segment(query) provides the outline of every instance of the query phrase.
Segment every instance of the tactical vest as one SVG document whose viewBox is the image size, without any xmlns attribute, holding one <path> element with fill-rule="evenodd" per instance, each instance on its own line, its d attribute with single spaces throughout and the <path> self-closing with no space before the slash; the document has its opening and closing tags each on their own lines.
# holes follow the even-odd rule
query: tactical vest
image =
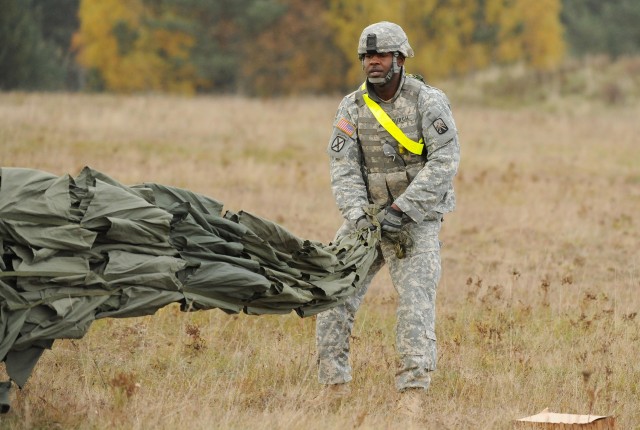
<svg viewBox="0 0 640 430">
<path fill-rule="evenodd" d="M 358 110 L 358 135 L 364 159 L 364 175 L 366 179 L 369 196 L 373 203 L 386 206 L 402 194 L 424 165 L 426 160 L 426 151 L 421 155 L 416 155 L 408 151 L 393 138 L 376 119 L 370 109 L 366 106 L 363 96 L 366 89 L 356 91 L 355 99 Z M 397 98 L 393 104 L 381 104 L 384 110 L 405 135 L 411 139 L 417 141 L 421 138 L 421 126 L 420 115 L 417 109 L 418 96 L 422 83 L 414 79 L 407 77 Z"/>
</svg>

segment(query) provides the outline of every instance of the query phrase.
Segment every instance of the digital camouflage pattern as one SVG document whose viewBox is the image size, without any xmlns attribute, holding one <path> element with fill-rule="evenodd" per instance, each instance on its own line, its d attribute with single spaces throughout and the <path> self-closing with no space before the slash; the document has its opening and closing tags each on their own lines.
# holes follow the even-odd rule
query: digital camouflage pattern
<svg viewBox="0 0 640 430">
<path fill-rule="evenodd" d="M 402 28 L 397 24 L 385 21 L 366 26 L 360 37 L 358 45 L 358 54 L 364 54 L 373 48 L 377 52 L 400 52 L 406 57 L 414 57 L 414 52 L 409 44 L 407 36 Z M 367 37 L 371 34 L 376 35 L 376 42 L 375 47 L 367 46 Z"/>
<path fill-rule="evenodd" d="M 417 141 L 421 136 L 425 142 L 423 168 L 416 172 L 409 171 L 410 185 L 394 201 L 413 221 L 418 222 L 429 216 L 437 216 L 432 212 L 447 213 L 455 209 L 455 195 L 452 182 L 459 163 L 459 147 L 456 127 L 446 95 L 438 89 L 421 83 L 415 78 L 403 76 L 400 88 L 391 103 L 385 103 L 376 96 L 374 91 L 368 91 L 369 96 L 381 105 L 387 113 L 409 137 Z M 375 152 L 371 157 L 384 157 L 382 145 L 389 142 L 399 152 L 398 144 L 382 126 L 375 124 L 375 119 L 366 105 L 358 105 L 356 98 L 359 91 L 354 91 L 343 99 L 339 106 L 335 117 L 333 131 L 327 151 L 330 156 L 330 165 L 332 188 L 337 205 L 345 219 L 354 222 L 364 214 L 364 208 L 369 205 L 371 191 L 367 186 L 367 177 L 362 172 L 360 161 L 363 156 L 361 142 L 365 141 L 367 150 Z M 413 85 L 419 84 L 418 102 L 412 102 L 413 98 L 404 94 L 407 90 L 407 80 Z M 349 135 L 336 125 L 343 119 L 357 126 L 357 131 Z M 442 122 L 446 125 L 446 130 L 441 127 Z M 363 169 L 368 173 L 368 166 Z"/>
<path fill-rule="evenodd" d="M 334 384 L 348 382 L 352 379 L 349 361 L 349 340 L 355 319 L 355 315 L 372 280 L 385 263 L 388 264 L 390 274 L 399 297 L 396 328 L 396 348 L 400 358 L 400 366 L 396 378 L 396 385 L 399 390 L 411 387 L 428 388 L 430 381 L 429 372 L 436 369 L 435 306 L 436 288 L 439 281 L 441 268 L 438 235 L 441 223 L 440 219 L 408 224 L 404 228 L 415 241 L 404 257 L 399 259 L 396 255 L 394 241 L 383 236 L 380 245 L 381 251 L 372 265 L 363 283 L 353 295 L 346 299 L 345 303 L 317 315 L 317 343 L 320 384 Z M 337 235 L 348 234 L 353 228 L 346 222 Z"/>
<path fill-rule="evenodd" d="M 371 194 L 382 194 L 405 213 L 403 231 L 411 244 L 405 255 L 399 258 L 394 238 L 383 235 L 378 256 L 362 286 L 342 305 L 318 315 L 316 336 L 318 352 L 319 381 L 324 384 L 347 382 L 352 379 L 349 361 L 349 339 L 356 312 L 372 279 L 384 263 L 388 264 L 392 281 L 399 297 L 396 332 L 396 348 L 400 358 L 400 366 L 396 378 L 396 387 L 400 390 L 412 387 L 429 388 L 430 372 L 436 368 L 435 308 L 436 291 L 441 271 L 439 234 L 443 215 L 455 209 L 453 179 L 458 169 L 460 152 L 456 128 L 447 98 L 441 90 L 420 83 L 417 99 L 403 93 L 416 85 L 417 80 L 404 75 L 403 68 L 400 88 L 392 100 L 385 102 L 376 97 L 374 91 L 368 91 L 371 98 L 378 102 L 399 127 L 413 140 L 424 139 L 423 166 L 415 173 L 392 168 L 382 172 L 385 180 L 379 190 L 372 190 L 367 161 L 384 154 L 383 145 L 394 140 L 380 125 L 372 126 L 372 113 L 357 101 L 357 91 L 346 96 L 339 105 L 329 146 L 331 182 L 336 203 L 346 221 L 336 237 L 349 233 L 357 220 L 367 212 L 371 204 L 380 202 L 373 199 Z M 355 125 L 356 131 L 350 135 L 337 126 L 342 120 Z M 396 184 L 404 181 L 407 185 L 398 191 Z M 387 195 L 389 189 L 395 189 L 394 195 Z M 399 151 L 396 141 L 394 149 Z"/>
</svg>

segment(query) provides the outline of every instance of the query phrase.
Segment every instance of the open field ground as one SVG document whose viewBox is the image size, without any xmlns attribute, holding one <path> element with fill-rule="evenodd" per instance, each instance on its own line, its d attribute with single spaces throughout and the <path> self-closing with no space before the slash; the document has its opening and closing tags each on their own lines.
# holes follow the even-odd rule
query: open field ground
<svg viewBox="0 0 640 430">
<path fill-rule="evenodd" d="M 144 318 L 97 321 L 84 339 L 59 341 L 44 354 L 27 386 L 14 394 L 11 414 L 0 417 L 0 428 L 243 429 L 303 428 L 308 429 L 359 428 L 510 429 L 513 419 L 537 413 L 548 406 L 553 412 L 616 415 L 619 429 L 640 429 L 640 139 L 640 106 L 607 108 L 593 104 L 501 109 L 453 103 L 454 113 L 461 138 L 462 162 L 456 181 L 459 207 L 445 219 L 442 236 L 443 277 L 438 292 L 439 369 L 435 372 L 426 410 L 418 422 L 406 423 L 394 414 L 394 328 L 396 296 L 386 274 L 379 275 L 358 315 L 352 344 L 353 394 L 339 406 L 315 410 L 307 403 L 319 390 L 315 377 L 314 319 L 288 316 L 232 316 L 216 311 L 185 314 L 171 306 Z M 301 237 L 329 242 L 341 222 L 331 194 L 325 150 L 338 97 L 261 100 L 219 97 L 179 98 L 164 96 L 57 95 L 0 93 L 0 166 L 19 166 L 75 175 L 87 164 L 126 184 L 156 182 L 186 188 L 218 199 L 233 211 L 242 209 L 275 221 Z"/>
</svg>

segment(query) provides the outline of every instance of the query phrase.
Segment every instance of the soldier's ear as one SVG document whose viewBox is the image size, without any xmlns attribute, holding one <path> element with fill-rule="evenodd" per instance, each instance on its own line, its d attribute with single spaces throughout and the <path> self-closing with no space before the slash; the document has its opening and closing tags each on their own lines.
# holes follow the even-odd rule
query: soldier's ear
<svg viewBox="0 0 640 430">
<path fill-rule="evenodd" d="M 405 62 L 405 58 L 401 53 L 399 56 L 398 54 L 397 61 L 396 59 L 398 65 L 401 66 L 403 66 Z"/>
</svg>

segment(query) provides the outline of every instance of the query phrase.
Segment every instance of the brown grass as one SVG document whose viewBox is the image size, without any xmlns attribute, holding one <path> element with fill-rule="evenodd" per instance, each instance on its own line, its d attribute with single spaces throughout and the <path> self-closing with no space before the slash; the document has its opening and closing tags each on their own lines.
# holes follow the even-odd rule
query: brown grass
<svg viewBox="0 0 640 430">
<path fill-rule="evenodd" d="M 459 209 L 446 218 L 443 231 L 443 275 L 438 298 L 439 364 L 422 420 L 409 424 L 393 414 L 395 357 L 393 329 L 396 297 L 385 273 L 376 280 L 358 316 L 353 340 L 354 394 L 340 406 L 315 411 L 307 402 L 316 393 L 314 321 L 294 316 L 230 316 L 217 311 L 184 314 L 171 305 L 151 317 L 97 321 L 84 339 L 59 341 L 43 356 L 25 389 L 14 394 L 13 412 L 0 418 L 2 428 L 215 428 L 236 429 L 309 428 L 361 428 L 508 429 L 513 419 L 533 414 L 547 407 L 556 412 L 616 415 L 620 429 L 640 428 L 640 341 L 639 337 L 640 237 L 640 150 L 637 106 L 603 108 L 595 104 L 505 110 L 453 104 L 461 139 L 463 161 L 456 181 Z M 262 101 L 227 97 L 187 99 L 161 96 L 57 95 L 0 93 L 0 165 L 37 168 L 59 174 L 76 174 L 86 164 L 124 183 L 155 182 L 182 187 L 214 197 L 233 210 L 244 209 L 276 221 L 301 237 L 329 242 L 341 221 L 330 191 L 325 149 L 338 97 Z"/>
</svg>

